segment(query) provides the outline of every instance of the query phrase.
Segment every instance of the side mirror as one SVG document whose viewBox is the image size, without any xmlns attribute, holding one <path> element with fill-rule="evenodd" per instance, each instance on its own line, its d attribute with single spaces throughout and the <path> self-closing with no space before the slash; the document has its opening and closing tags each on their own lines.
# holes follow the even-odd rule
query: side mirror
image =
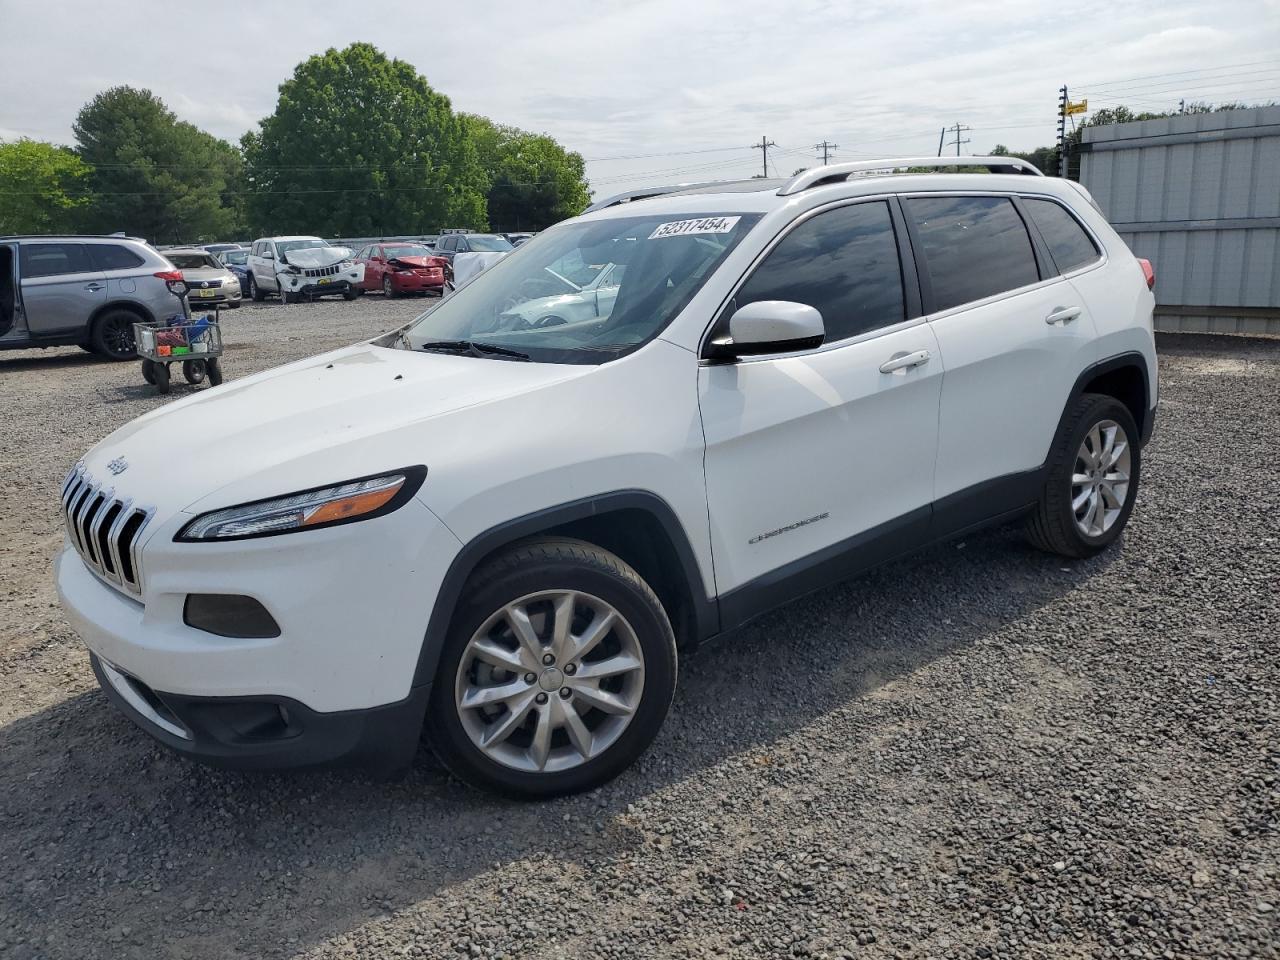
<svg viewBox="0 0 1280 960">
<path fill-rule="evenodd" d="M 710 345 L 709 358 L 726 360 L 741 357 L 784 353 L 814 348 L 821 345 L 825 338 L 825 328 L 821 314 L 817 309 L 808 305 L 789 301 L 757 301 L 739 308 L 731 317 L 729 323 L 729 336 L 713 340 Z"/>
<path fill-rule="evenodd" d="M 262 255 L 264 259 L 273 260 L 275 259 L 274 254 L 271 250 L 265 250 Z"/>
</svg>

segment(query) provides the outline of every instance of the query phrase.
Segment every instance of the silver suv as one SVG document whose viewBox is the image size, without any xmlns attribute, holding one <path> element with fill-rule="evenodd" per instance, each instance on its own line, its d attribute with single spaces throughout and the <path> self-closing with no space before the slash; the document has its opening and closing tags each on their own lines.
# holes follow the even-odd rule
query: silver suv
<svg viewBox="0 0 1280 960">
<path fill-rule="evenodd" d="M 180 303 L 166 288 L 165 280 L 182 277 L 168 260 L 142 240 L 119 236 L 0 236 L 0 350 L 75 345 L 118 361 L 135 358 L 133 323 L 162 318 L 181 311 Z"/>
</svg>

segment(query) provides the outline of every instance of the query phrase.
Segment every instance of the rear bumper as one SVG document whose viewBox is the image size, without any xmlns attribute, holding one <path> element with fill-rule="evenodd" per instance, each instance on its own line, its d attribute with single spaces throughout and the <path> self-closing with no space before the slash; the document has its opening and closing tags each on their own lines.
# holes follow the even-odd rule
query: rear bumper
<svg viewBox="0 0 1280 960">
<path fill-rule="evenodd" d="M 409 767 L 416 752 L 431 686 L 415 687 L 407 698 L 397 703 L 366 709 L 327 713 L 317 712 L 290 698 L 267 696 L 239 697 L 197 697 L 157 691 L 91 653 L 90 661 L 97 680 L 112 703 L 152 738 L 186 756 L 213 766 L 236 769 L 271 769 L 328 766 L 359 766 L 387 776 Z"/>
</svg>

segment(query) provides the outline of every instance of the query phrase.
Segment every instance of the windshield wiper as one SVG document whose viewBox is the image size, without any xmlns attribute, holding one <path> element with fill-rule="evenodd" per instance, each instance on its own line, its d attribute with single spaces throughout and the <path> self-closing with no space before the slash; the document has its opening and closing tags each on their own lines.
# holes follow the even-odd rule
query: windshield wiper
<svg viewBox="0 0 1280 960">
<path fill-rule="evenodd" d="M 521 361 L 530 361 L 529 355 L 518 351 L 492 344 L 468 340 L 439 340 L 424 342 L 418 349 L 426 351 L 448 351 L 464 353 L 479 357 L 488 356 L 498 356 Z"/>
</svg>

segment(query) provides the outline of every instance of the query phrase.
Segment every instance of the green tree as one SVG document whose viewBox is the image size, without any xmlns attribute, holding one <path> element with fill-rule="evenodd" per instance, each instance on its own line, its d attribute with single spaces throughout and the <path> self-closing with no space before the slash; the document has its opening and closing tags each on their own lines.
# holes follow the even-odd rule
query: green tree
<svg viewBox="0 0 1280 960">
<path fill-rule="evenodd" d="M 10 143 L 0 142 L 0 234 L 45 233 L 67 232 L 74 229 L 76 212 L 85 204 L 90 168 L 69 148 L 24 138 Z"/>
<path fill-rule="evenodd" d="M 295 232 L 333 236 L 423 232 L 449 226 L 485 228 L 485 178 L 463 120 L 453 113 L 448 98 L 434 91 L 410 63 L 387 57 L 368 43 L 355 43 L 342 50 L 330 49 L 301 63 L 280 87 L 276 110 L 242 140 L 246 166 L 249 222 L 272 234 Z"/>
<path fill-rule="evenodd" d="M 566 150 L 551 137 L 495 123 L 482 116 L 464 115 L 469 135 L 488 180 L 486 195 L 489 221 L 496 230 L 539 230 L 579 213 L 591 202 L 584 162 L 580 154 Z"/>
<path fill-rule="evenodd" d="M 91 232 L 124 231 L 157 242 L 191 242 L 225 239 L 238 224 L 233 199 L 239 187 L 241 160 L 235 148 L 186 122 L 182 122 L 150 91 L 120 85 L 98 95 L 81 110 L 73 126 L 80 158 L 92 168 L 90 180 L 95 202 L 83 208 L 82 227 Z"/>
</svg>

